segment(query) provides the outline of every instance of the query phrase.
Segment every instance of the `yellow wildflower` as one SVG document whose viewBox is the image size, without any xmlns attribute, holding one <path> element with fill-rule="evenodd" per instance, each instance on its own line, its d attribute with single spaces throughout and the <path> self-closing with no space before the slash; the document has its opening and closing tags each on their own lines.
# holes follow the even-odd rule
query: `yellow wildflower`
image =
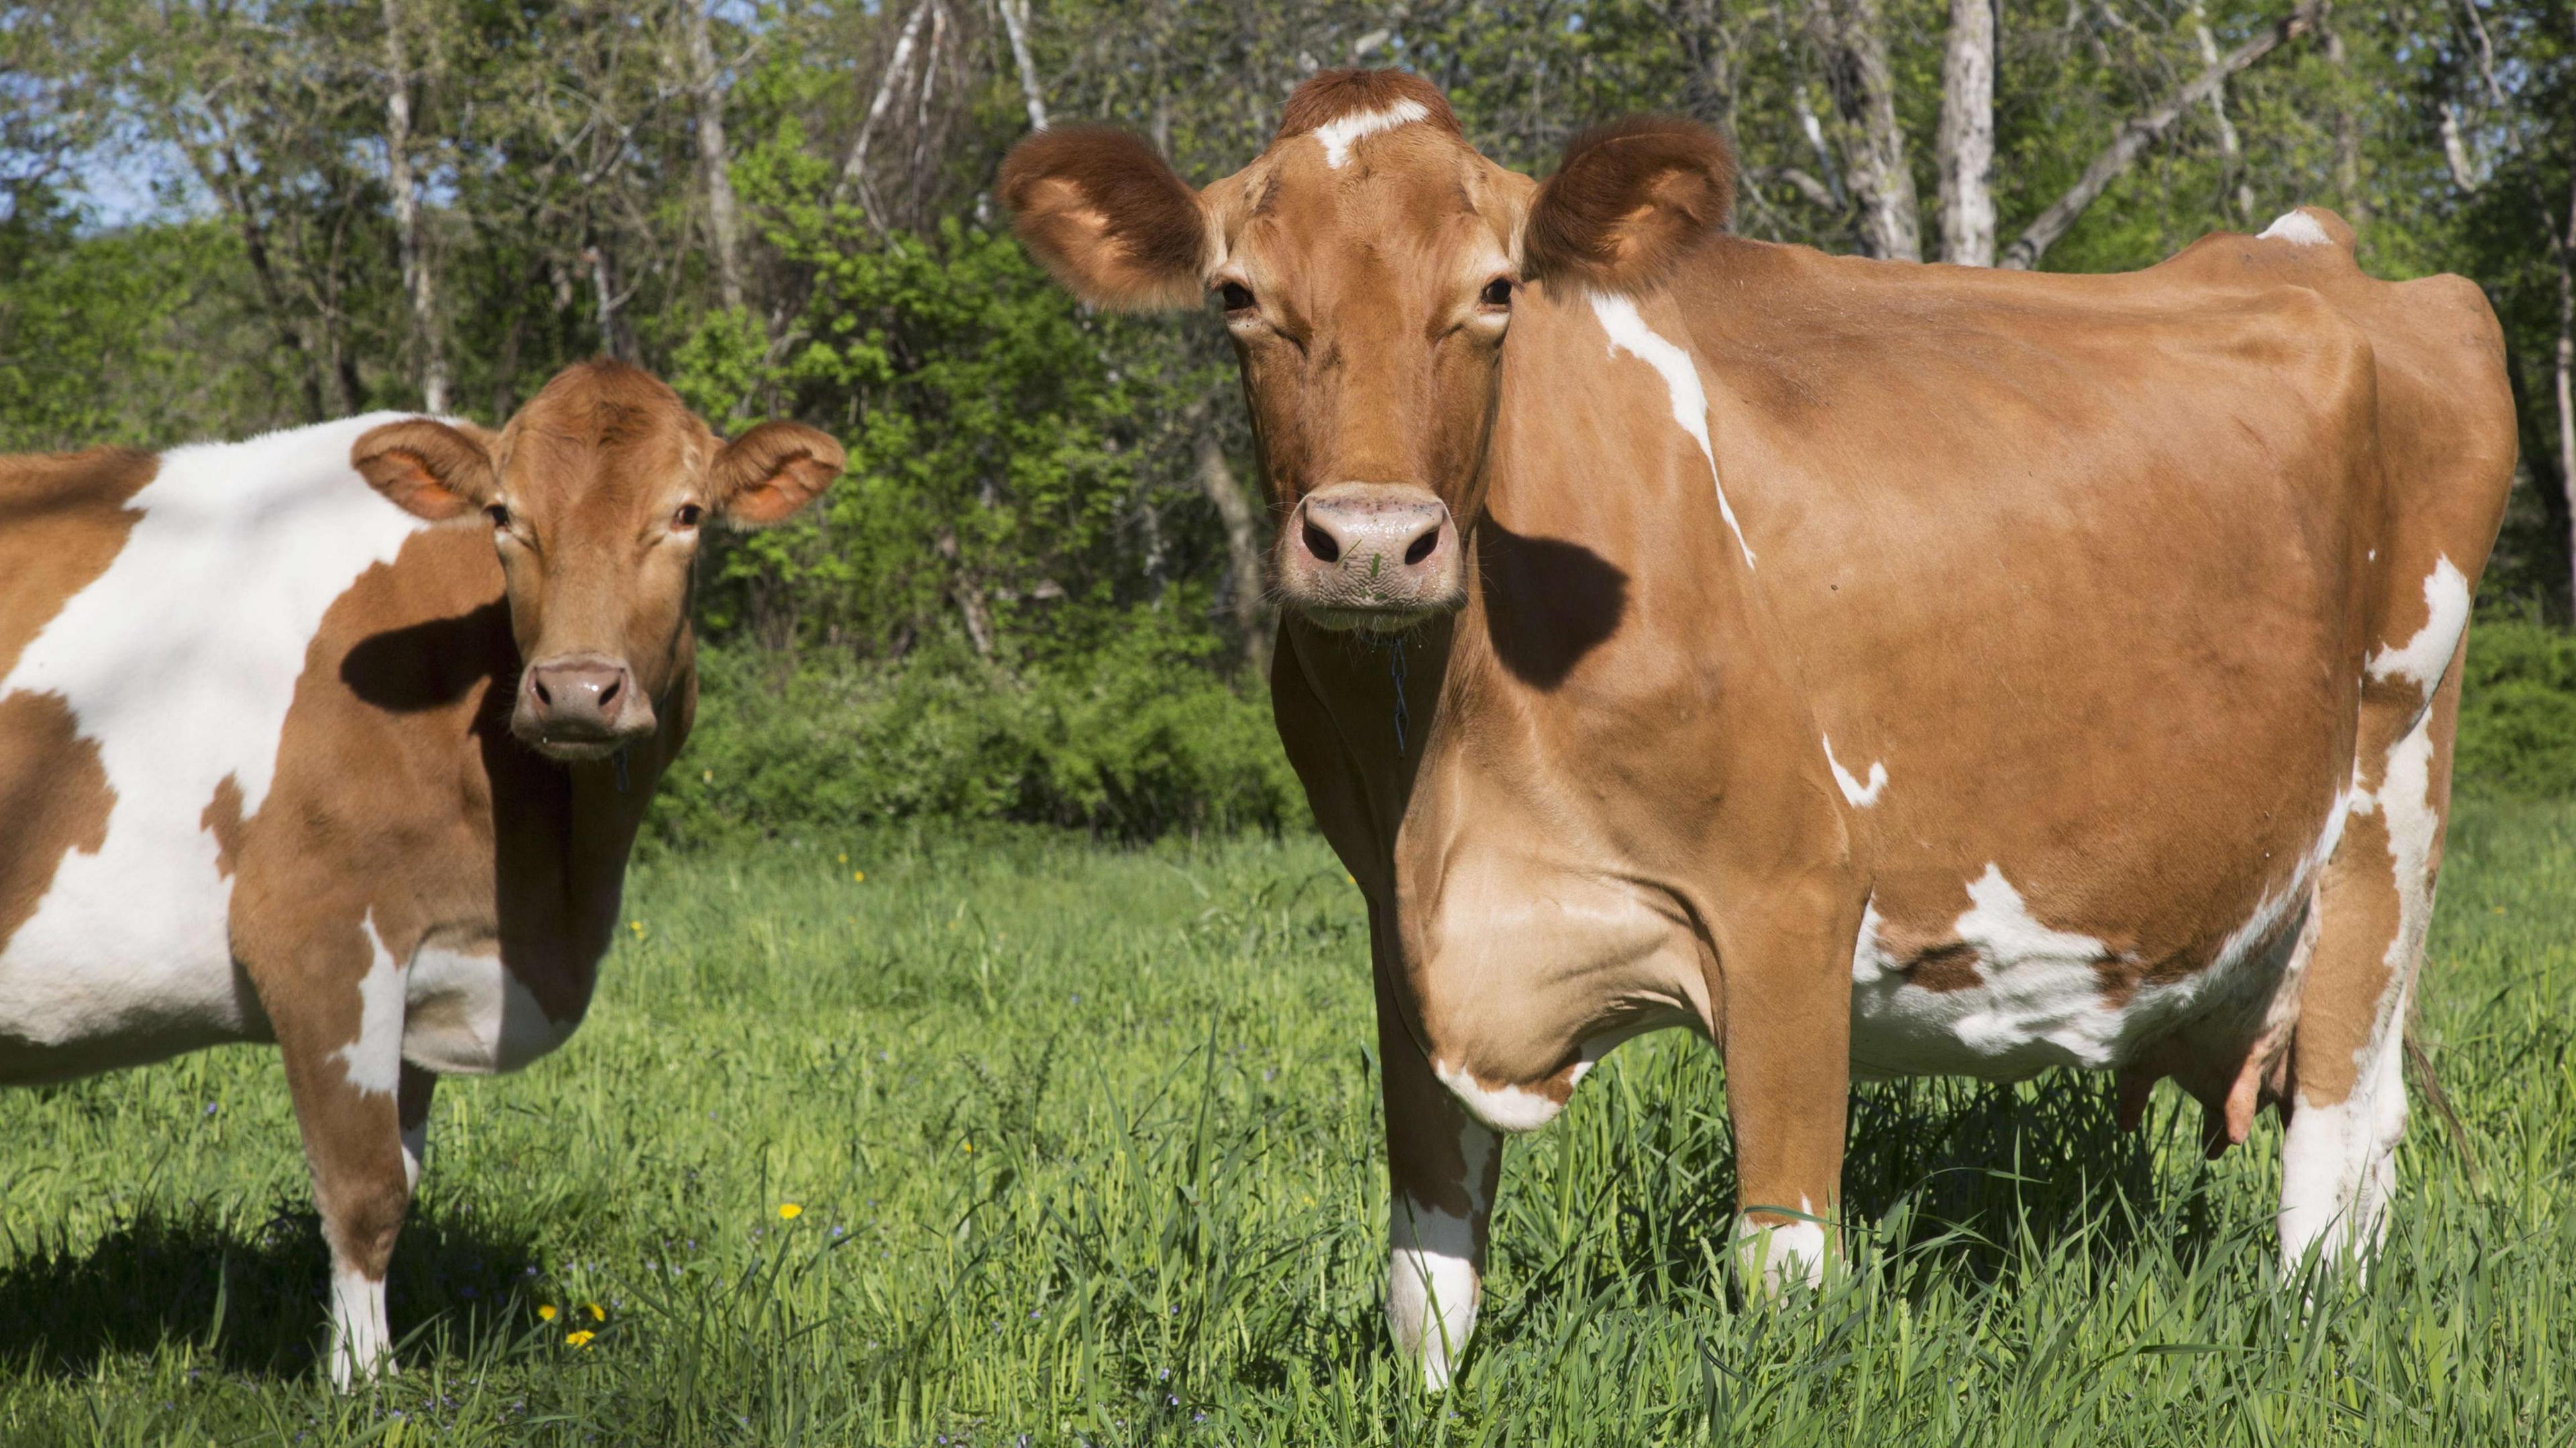
<svg viewBox="0 0 2576 1448">
<path fill-rule="evenodd" d="M 837 859 L 838 863 L 846 864 L 850 861 L 848 856 L 845 852 L 838 854 Z"/>
<path fill-rule="evenodd" d="M 603 1307 L 593 1303 L 585 1305 L 584 1310 L 589 1314 L 593 1321 L 604 1322 L 606 1313 Z"/>
<path fill-rule="evenodd" d="M 537 1311 L 541 1321 L 551 1322 L 557 1316 L 558 1310 L 554 1305 L 541 1305 Z"/>
<path fill-rule="evenodd" d="M 863 871 L 854 871 L 852 876 L 853 882 L 863 882 L 866 878 Z"/>
<path fill-rule="evenodd" d="M 593 1341 L 595 1334 L 592 1330 L 583 1329 L 566 1334 L 565 1343 L 569 1346 L 578 1348 L 587 1346 Z"/>
<path fill-rule="evenodd" d="M 961 1145 L 964 1152 L 970 1153 L 975 1149 L 970 1141 Z"/>
<path fill-rule="evenodd" d="M 798 1203 L 789 1202 L 780 1205 L 777 1210 L 778 1216 L 784 1220 L 792 1220 L 801 1215 L 802 1208 Z"/>
</svg>

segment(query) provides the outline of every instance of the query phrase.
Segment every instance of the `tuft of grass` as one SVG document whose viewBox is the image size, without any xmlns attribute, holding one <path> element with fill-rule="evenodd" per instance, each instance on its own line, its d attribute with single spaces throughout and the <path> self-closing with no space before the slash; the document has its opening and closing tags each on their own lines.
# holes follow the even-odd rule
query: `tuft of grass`
<svg viewBox="0 0 2576 1448">
<path fill-rule="evenodd" d="M 2370 1281 L 2275 1281 L 2276 1128 L 2217 1164 L 2199 1160 L 2192 1106 L 2162 1094 L 2143 1133 L 2118 1133 L 2106 1083 L 2059 1075 L 2010 1088 L 1934 1080 L 1863 1089 L 1854 1103 L 1848 1189 L 1860 1262 L 1846 1283 L 1748 1309 L 1719 1265 L 1734 1180 L 1721 1070 L 1704 1044 L 1672 1034 L 1631 1044 L 1591 1078 L 1560 1122 L 1508 1151 L 1484 1315 L 1459 1388 L 1430 1399 L 1392 1357 L 1381 1322 L 1385 1198 L 1361 909 L 1329 853 L 1306 837 L 1111 851 L 1040 835 L 890 836 L 645 862 L 591 1019 L 565 1051 L 521 1077 L 442 1084 L 425 1187 L 391 1279 L 401 1376 L 345 1399 L 318 1380 L 324 1265 L 274 1052 L 239 1049 L 0 1101 L 0 1442 L 15 1444 L 1558 1444 L 2567 1443 L 2576 1433 L 2566 1365 L 2576 1358 L 2576 806 L 2482 803 L 2457 818 L 2420 1025 L 2480 1172 L 2426 1119 L 2408 1137 L 2395 1234 Z"/>
</svg>

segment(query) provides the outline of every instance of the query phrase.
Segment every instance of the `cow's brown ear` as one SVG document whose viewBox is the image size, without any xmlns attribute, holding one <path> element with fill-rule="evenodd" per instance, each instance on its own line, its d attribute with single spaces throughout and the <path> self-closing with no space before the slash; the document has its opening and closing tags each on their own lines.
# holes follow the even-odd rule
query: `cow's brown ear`
<svg viewBox="0 0 2576 1448">
<path fill-rule="evenodd" d="M 800 510 L 840 475 L 846 457 L 836 439 L 814 428 L 791 422 L 772 421 L 760 424 L 724 446 L 711 466 L 711 501 L 718 514 L 736 523 L 756 527 L 779 523 Z"/>
<path fill-rule="evenodd" d="M 472 424 L 453 425 L 423 417 L 376 427 L 361 435 L 351 450 L 351 464 L 386 498 L 417 517 L 444 522 L 489 504 L 498 494 L 497 472 L 492 455 L 493 434 Z"/>
<path fill-rule="evenodd" d="M 1199 300 L 1210 226 L 1198 195 L 1141 139 L 1112 129 L 1079 127 L 1040 132 L 1015 146 L 1001 169 L 1000 191 L 1025 245 L 1065 287 L 1095 305 L 1129 309 L 1194 306 Z"/>
<path fill-rule="evenodd" d="M 1590 129 L 1573 140 L 1557 173 L 1539 187 L 1524 227 L 1521 264 L 1525 277 L 1574 282 L 1598 291 L 1632 293 L 1652 288 L 1690 250 L 1724 224 L 1731 206 L 1735 163 L 1725 141 L 1703 127 L 1672 117 L 1637 117 Z"/>
</svg>

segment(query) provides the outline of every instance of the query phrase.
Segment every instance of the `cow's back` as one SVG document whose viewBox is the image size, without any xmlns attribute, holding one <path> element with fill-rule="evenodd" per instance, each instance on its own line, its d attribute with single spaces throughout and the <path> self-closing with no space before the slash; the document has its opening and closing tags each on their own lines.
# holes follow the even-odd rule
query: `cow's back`
<svg viewBox="0 0 2576 1448">
<path fill-rule="evenodd" d="M 0 1081 L 55 1079 L 261 1031 L 258 1008 L 234 968 L 227 932 L 235 848 L 242 820 L 258 813 L 277 771 L 280 735 L 315 632 L 329 607 L 365 569 L 390 560 L 419 523 L 380 500 L 348 464 L 349 445 L 383 414 L 158 456 L 105 452 L 0 462 L 0 560 L 10 581 L 0 608 L 0 922 Z"/>
</svg>

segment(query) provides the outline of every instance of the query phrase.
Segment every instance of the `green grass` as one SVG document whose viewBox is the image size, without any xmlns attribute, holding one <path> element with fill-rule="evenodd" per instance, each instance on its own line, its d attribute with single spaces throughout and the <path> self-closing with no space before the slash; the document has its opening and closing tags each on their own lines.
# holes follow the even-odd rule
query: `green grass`
<svg viewBox="0 0 2576 1448">
<path fill-rule="evenodd" d="M 1936 1081 L 1863 1092 L 1847 1185 L 1868 1245 L 1850 1284 L 1766 1308 L 1734 1301 L 1717 1258 L 1733 1172 L 1713 1052 L 1678 1035 L 1631 1044 L 1506 1163 L 1486 1310 L 1461 1388 L 1427 1400 L 1392 1359 L 1379 1317 L 1385 1217 L 1360 910 L 1338 867 L 1308 838 L 1121 853 L 1036 837 L 791 849 L 646 863 L 632 879 L 630 931 L 583 1032 L 524 1076 L 442 1086 L 427 1181 L 392 1279 L 404 1373 L 376 1392 L 339 1399 L 316 1382 L 324 1263 L 274 1053 L 237 1049 L 64 1088 L 0 1094 L 0 1443 L 1144 1443 L 2565 1443 L 2576 1439 L 2576 806 L 2480 804 L 2456 826 L 2421 1024 L 2474 1148 L 2473 1172 L 2423 1113 L 2407 1144 L 2397 1234 L 2369 1287 L 2277 1288 L 2270 1244 L 2278 1133 L 2214 1165 L 2198 1160 L 2192 1108 L 2163 1094 L 2145 1133 L 2119 1135 L 2105 1083 L 2055 1076 L 2011 1091 Z M 589 1347 L 565 1346 L 567 1322 L 594 1301 L 607 1315 Z"/>
</svg>

